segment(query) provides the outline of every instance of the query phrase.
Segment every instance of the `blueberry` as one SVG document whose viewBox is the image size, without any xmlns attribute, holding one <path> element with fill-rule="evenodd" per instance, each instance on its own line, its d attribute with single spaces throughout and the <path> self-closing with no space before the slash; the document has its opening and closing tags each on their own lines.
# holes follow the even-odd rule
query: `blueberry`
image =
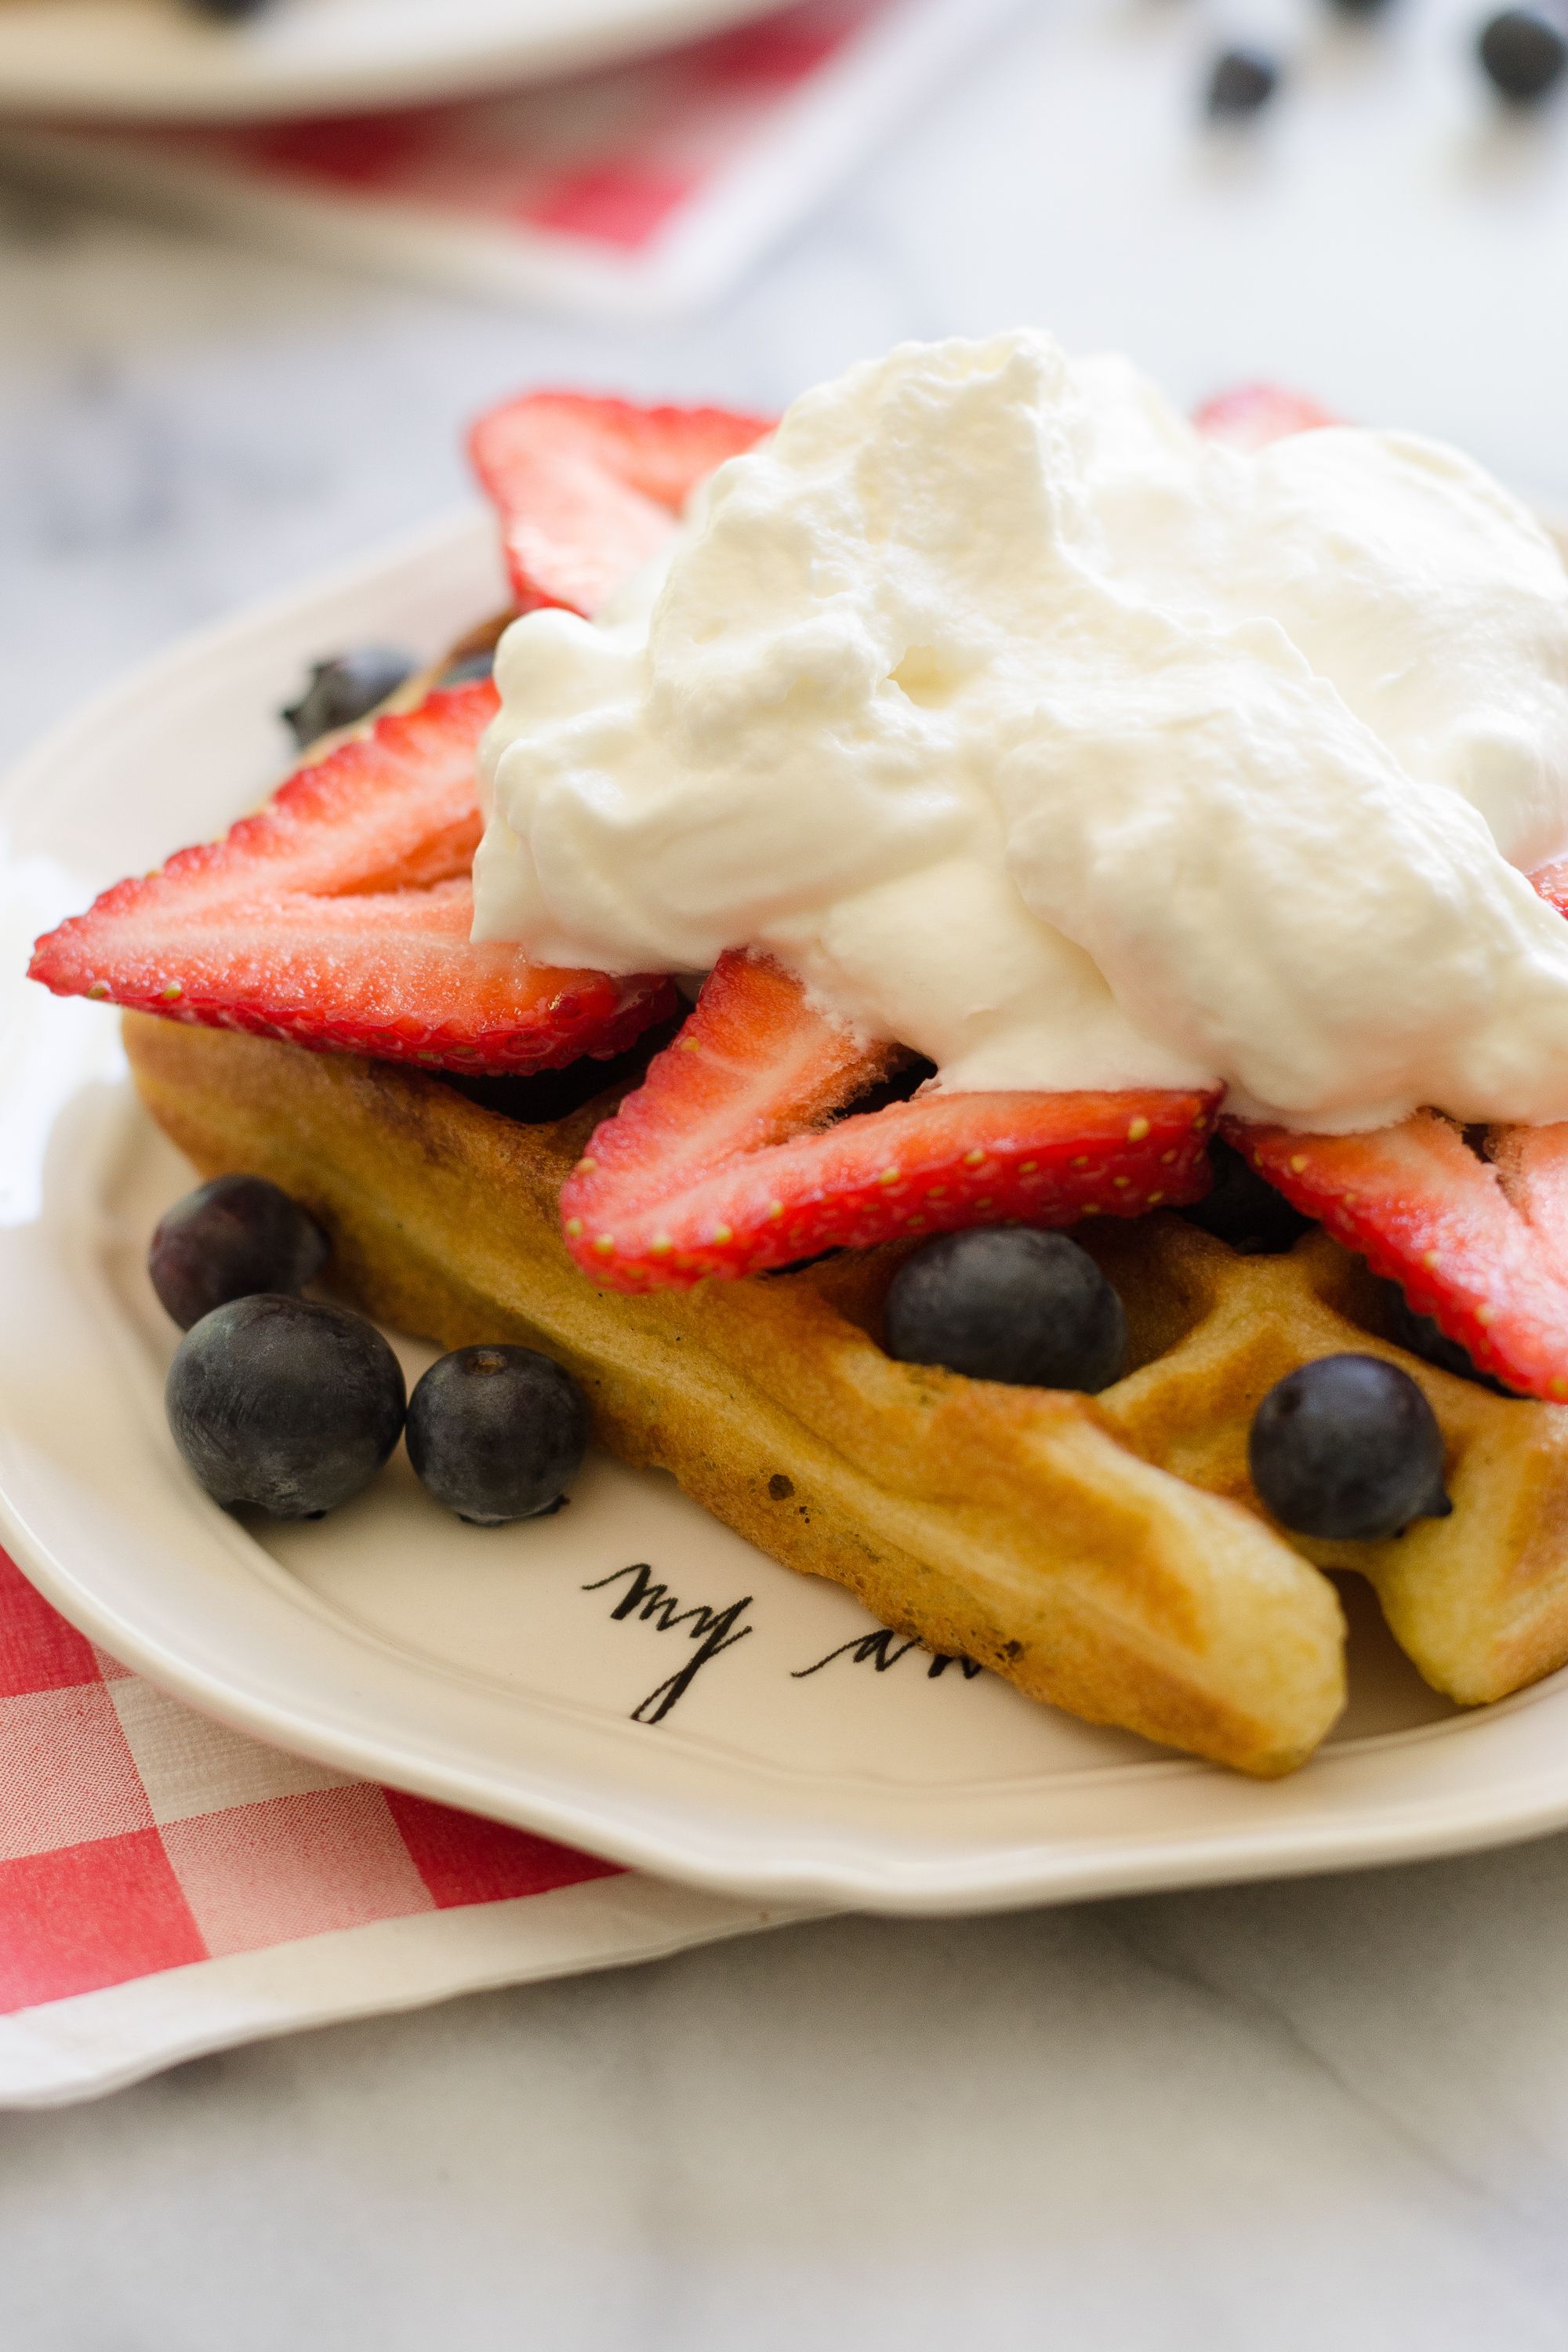
<svg viewBox="0 0 1568 2352">
<path fill-rule="evenodd" d="M 435 1499 L 466 1520 L 488 1527 L 538 1515 L 556 1506 L 581 1465 L 589 1436 L 589 1412 L 581 1390 L 570 1374 L 550 1358 L 518 1345 L 474 1345 L 448 1353 L 427 1370 L 415 1387 L 408 1409 L 406 1444 L 414 1469 Z"/>
<path fill-rule="evenodd" d="M 1025 1228 L 985 1228 L 941 1236 L 921 1246 L 899 1268 L 889 1291 L 883 1318 L 887 1352 L 903 1361 L 939 1365 L 971 1377 L 1014 1384 L 1097 1392 L 1120 1377 L 1126 1355 L 1126 1321 L 1121 1300 L 1092 1258 L 1067 1234 Z"/>
<path fill-rule="evenodd" d="M 193 14 L 224 22 L 239 22 L 257 15 L 268 5 L 268 0 L 185 0 Z"/>
<path fill-rule="evenodd" d="M 443 688 L 449 688 L 492 677 L 494 664 L 494 648 L 467 654 L 451 662 L 442 672 L 438 683 Z"/>
<path fill-rule="evenodd" d="M 1568 58 L 1568 43 L 1559 26 L 1545 16 L 1529 8 L 1508 8 L 1491 17 L 1481 29 L 1477 46 L 1480 64 L 1500 95 L 1513 103 L 1528 103 L 1541 97 L 1557 81 Z"/>
<path fill-rule="evenodd" d="M 1401 1347 L 1436 1367 L 1507 1397 L 1515 1394 L 1493 1377 L 1480 1370 L 1462 1346 L 1446 1336 L 1433 1318 L 1412 1309 L 1398 1285 L 1390 1281 L 1383 1286 L 1386 1294 L 1389 1336 Z"/>
<path fill-rule="evenodd" d="M 274 1183 L 254 1175 L 225 1175 L 209 1181 L 178 1202 L 158 1223 L 148 1252 L 148 1272 L 156 1294 L 172 1318 L 186 1329 L 219 1305 L 259 1291 L 298 1293 L 321 1272 L 330 1252 L 327 1237 L 310 1217 Z"/>
<path fill-rule="evenodd" d="M 405 1390 L 399 1360 L 374 1326 L 343 1307 L 265 1292 L 234 1300 L 208 1313 L 184 1336 L 170 1367 L 164 1397 L 171 1431 L 189 1467 L 208 1493 L 226 1506 L 248 1504 L 283 1519 L 318 1516 L 348 1500 L 364 1486 L 389 1457 L 404 1423 Z"/>
<path fill-rule="evenodd" d="M 1218 1137 L 1208 1147 L 1215 1178 L 1212 1191 L 1200 1202 L 1180 1212 L 1185 1220 L 1245 1254 L 1281 1254 L 1312 1226 L 1312 1221 L 1298 1211 L 1247 1161 L 1246 1158 Z"/>
<path fill-rule="evenodd" d="M 1249 1439 L 1249 1465 L 1254 1485 L 1266 1506 L 1287 1528 L 1324 1538 L 1379 1538 L 1394 1535 L 1418 1517 L 1446 1517 L 1453 1508 L 1444 1487 L 1444 1443 L 1439 1426 L 1419 1386 L 1399 1368 L 1376 1356 L 1345 1353 L 1310 1361 L 1281 1380 L 1263 1399 L 1255 1414 Z"/>
<path fill-rule="evenodd" d="M 416 665 L 411 656 L 391 647 L 372 646 L 353 650 L 311 667 L 310 684 L 299 701 L 280 713 L 303 750 L 331 730 L 353 724 L 371 712 L 411 676 Z"/>
<path fill-rule="evenodd" d="M 1266 105 L 1278 85 L 1280 71 L 1273 60 L 1259 50 L 1234 47 L 1218 54 L 1211 68 L 1205 99 L 1205 111 L 1213 121 L 1232 121 L 1250 116 Z"/>
</svg>

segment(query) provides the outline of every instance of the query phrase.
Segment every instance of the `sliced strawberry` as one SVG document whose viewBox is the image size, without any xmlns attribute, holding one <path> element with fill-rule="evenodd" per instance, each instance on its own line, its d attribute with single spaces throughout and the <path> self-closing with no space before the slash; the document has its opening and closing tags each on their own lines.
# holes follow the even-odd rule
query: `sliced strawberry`
<svg viewBox="0 0 1568 2352">
<path fill-rule="evenodd" d="M 1528 877 L 1539 895 L 1561 913 L 1568 916 L 1568 860 L 1561 860 L 1540 869 Z"/>
<path fill-rule="evenodd" d="M 1301 432 L 1337 425 L 1342 421 L 1308 397 L 1268 384 L 1247 384 L 1228 390 L 1207 400 L 1194 412 L 1193 422 L 1201 434 L 1251 454 L 1279 439 Z"/>
<path fill-rule="evenodd" d="M 679 1037 L 652 1063 L 646 1082 L 597 1132 L 561 1196 L 566 1237 L 577 1262 L 605 1287 L 688 1286 L 708 1275 L 743 1276 L 839 1245 L 868 1246 L 899 1235 L 1015 1221 L 1057 1226 L 1100 1211 L 1125 1215 L 1199 1197 L 1209 1181 L 1205 1148 L 1215 1097 L 1196 1092 L 931 1094 L 824 1124 L 893 1066 L 895 1049 L 866 1049 L 809 1003 L 800 984 L 768 959 L 733 952 L 721 960 Z"/>
<path fill-rule="evenodd" d="M 1426 1314 L 1483 1369 L 1519 1391 L 1551 1400 L 1568 1399 L 1568 1126 L 1487 1129 L 1484 1159 L 1469 1149 L 1462 1130 L 1436 1112 L 1421 1111 L 1395 1126 L 1366 1134 L 1328 1137 L 1226 1120 L 1226 1133 L 1262 1175 L 1381 1274 L 1397 1282 L 1415 1310 Z"/>
<path fill-rule="evenodd" d="M 486 414 L 472 428 L 468 450 L 480 483 L 500 510 L 510 572 L 521 611 L 556 604 L 590 615 L 611 590 L 660 549 L 691 491 L 724 460 L 748 448 L 773 428 L 769 420 L 713 408 L 640 407 L 617 399 L 557 393 L 528 394 Z"/>
<path fill-rule="evenodd" d="M 182 851 L 153 875 L 122 882 L 37 944 L 30 973 L 58 994 L 86 994 L 183 1021 L 276 1034 L 311 1047 L 479 1071 L 530 1070 L 619 1051 L 673 1002 L 668 981 L 531 967 L 509 945 L 471 945 L 471 859 L 481 830 L 476 783 L 476 747 L 498 704 L 493 686 L 482 681 L 432 694 L 416 710 L 388 716 L 289 780 L 259 814 L 242 819 L 219 841 Z"/>
<path fill-rule="evenodd" d="M 1375 1133 L 1329 1138 L 1226 1119 L 1224 1130 L 1259 1171 L 1299 1209 L 1318 1220 L 1381 1274 L 1398 1282 L 1411 1306 L 1432 1318 L 1479 1366 L 1521 1391 L 1557 1401 L 1568 1399 L 1568 1126 L 1494 1125 L 1484 1130 L 1484 1157 L 1472 1150 L 1455 1123 L 1429 1109 Z M 1561 861 L 1529 877 L 1542 898 L 1568 915 L 1568 861 Z"/>
<path fill-rule="evenodd" d="M 1539 1126 L 1513 1124 L 1493 1126 L 1485 1131 L 1485 1152 L 1495 1170 L 1504 1195 L 1528 1229 L 1533 1263 L 1563 1286 L 1563 1307 L 1558 1348 L 1568 1371 L 1568 1126 L 1560 1123 Z"/>
</svg>

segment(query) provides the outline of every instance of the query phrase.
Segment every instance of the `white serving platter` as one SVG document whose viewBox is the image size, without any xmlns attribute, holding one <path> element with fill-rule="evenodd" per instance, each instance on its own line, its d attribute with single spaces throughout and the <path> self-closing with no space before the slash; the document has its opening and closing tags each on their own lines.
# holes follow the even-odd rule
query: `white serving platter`
<svg viewBox="0 0 1568 2352">
<path fill-rule="evenodd" d="M 52 737 L 10 779 L 0 819 L 0 1537 L 53 1602 L 119 1658 L 193 1704 L 259 1738 L 690 1883 L 781 1902 L 952 1912 L 1374 1863 L 1506 1842 L 1568 1822 L 1568 1676 L 1487 1711 L 1463 1716 L 1426 1691 L 1355 1588 L 1352 1711 L 1332 1744 L 1289 1782 L 1260 1786 L 1034 1706 L 1007 1686 L 884 1636 L 845 1593 L 773 1564 L 687 1500 L 669 1481 L 595 1458 L 565 1512 L 531 1527 L 466 1528 L 424 1498 L 401 1458 L 367 1495 L 323 1523 L 241 1527 L 195 1489 L 175 1456 L 161 1412 L 161 1381 L 175 1336 L 148 1290 L 142 1262 L 151 1225 L 191 1177 L 135 1103 L 108 1009 L 54 1000 L 18 978 L 30 936 L 108 882 L 219 827 L 267 788 L 286 751 L 275 713 L 310 657 L 356 641 L 390 638 L 431 656 L 503 599 L 489 521 L 466 515 L 285 601 L 186 643 Z"/>
<path fill-rule="evenodd" d="M 0 6 L 0 113 L 89 116 L 102 120 L 233 121 L 428 103 L 588 69 L 766 13 L 778 0 L 277 0 L 247 22 L 217 23 L 177 0 L 5 0 Z"/>
</svg>

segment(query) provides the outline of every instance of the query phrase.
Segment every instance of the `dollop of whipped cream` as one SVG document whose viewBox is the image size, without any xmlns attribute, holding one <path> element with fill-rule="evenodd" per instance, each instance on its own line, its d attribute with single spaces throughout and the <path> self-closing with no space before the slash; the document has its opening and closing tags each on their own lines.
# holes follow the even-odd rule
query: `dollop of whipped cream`
<svg viewBox="0 0 1568 2352">
<path fill-rule="evenodd" d="M 542 610 L 507 630 L 495 667 L 503 703 L 482 754 L 487 826 L 475 867 L 476 939 L 516 941 L 535 960 L 617 971 L 706 970 L 727 947 L 767 949 L 861 1034 L 917 1048 L 948 1090 L 1223 1084 L 1239 1112 L 1322 1130 L 1375 1127 L 1427 1103 L 1466 1120 L 1568 1118 L 1568 926 L 1524 877 L 1568 846 L 1568 574 L 1543 530 L 1486 472 L 1449 447 L 1404 434 L 1320 429 L 1247 456 L 1205 441 L 1126 362 L 1069 360 L 1047 334 L 904 346 L 797 400 L 769 440 L 723 466 L 699 494 L 668 555 L 593 621 Z"/>
</svg>

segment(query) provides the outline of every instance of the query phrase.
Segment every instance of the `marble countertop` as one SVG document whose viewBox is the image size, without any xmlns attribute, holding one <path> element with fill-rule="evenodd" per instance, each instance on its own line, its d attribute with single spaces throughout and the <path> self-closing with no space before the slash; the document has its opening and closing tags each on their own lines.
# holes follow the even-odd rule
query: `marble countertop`
<svg viewBox="0 0 1568 2352">
<path fill-rule="evenodd" d="M 22 2352 L 268 2352 L 274 2347 L 615 2347 L 636 2352 L 1053 2346 L 1187 2352 L 1568 2345 L 1568 1839 L 1508 1853 L 1359 1877 L 1142 1900 L 975 1923 L 822 1922 L 615 1975 L 485 1998 L 209 2059 L 90 2108 L 0 2120 L 0 2340 Z M 477 406 L 532 378 L 766 404 L 895 337 L 1042 319 L 1075 345 L 1123 344 L 1189 398 L 1243 374 L 1294 381 L 1348 413 L 1451 435 L 1537 496 L 1568 505 L 1568 308 L 1561 299 L 1568 120 L 1500 126 L 1464 58 L 1470 13 L 1438 0 L 1364 37 L 1300 10 L 1268 19 L 1294 53 L 1294 87 L 1257 137 L 1216 144 L 1193 136 L 1192 93 L 1218 21 L 1195 0 L 1065 0 L 1031 10 L 721 311 L 687 325 L 617 335 L 341 278 L 10 191 L 0 196 L 0 622 L 9 653 L 0 750 L 13 750 L 106 678 L 185 628 L 347 555 L 463 495 L 456 428 Z"/>
</svg>

